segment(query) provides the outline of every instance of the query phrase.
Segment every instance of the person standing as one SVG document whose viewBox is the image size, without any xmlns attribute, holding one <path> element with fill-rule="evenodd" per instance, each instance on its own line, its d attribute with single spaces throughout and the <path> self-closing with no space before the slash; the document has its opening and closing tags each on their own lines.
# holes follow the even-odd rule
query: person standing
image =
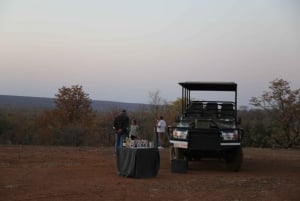
<svg viewBox="0 0 300 201">
<path fill-rule="evenodd" d="M 160 148 L 160 149 L 164 147 L 162 146 L 164 142 L 165 137 L 165 133 L 166 123 L 163 117 L 164 116 L 160 116 L 159 121 L 158 119 L 156 127 L 157 131 L 156 131 L 158 135 L 158 148 Z"/>
<path fill-rule="evenodd" d="M 130 129 L 129 137 L 131 140 L 135 140 L 136 139 L 138 135 L 138 131 L 139 127 L 137 124 L 136 120 L 134 118 L 131 122 Z"/>
<path fill-rule="evenodd" d="M 124 141 L 126 137 L 129 124 L 129 118 L 127 114 L 126 110 L 122 110 L 122 111 L 119 115 L 115 117 L 114 121 L 115 137 L 115 153 L 117 152 L 117 148 L 121 146 Z"/>
</svg>

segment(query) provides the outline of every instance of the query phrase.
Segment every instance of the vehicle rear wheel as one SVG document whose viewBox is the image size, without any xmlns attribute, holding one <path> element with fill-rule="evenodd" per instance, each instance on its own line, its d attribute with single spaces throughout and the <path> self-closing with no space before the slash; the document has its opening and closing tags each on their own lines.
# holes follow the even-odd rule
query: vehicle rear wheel
<svg viewBox="0 0 300 201">
<path fill-rule="evenodd" d="M 226 168 L 227 169 L 230 171 L 234 171 L 236 172 L 240 170 L 242 164 L 243 158 L 243 152 L 241 148 L 236 149 L 232 150 L 226 152 L 225 156 Z"/>
</svg>

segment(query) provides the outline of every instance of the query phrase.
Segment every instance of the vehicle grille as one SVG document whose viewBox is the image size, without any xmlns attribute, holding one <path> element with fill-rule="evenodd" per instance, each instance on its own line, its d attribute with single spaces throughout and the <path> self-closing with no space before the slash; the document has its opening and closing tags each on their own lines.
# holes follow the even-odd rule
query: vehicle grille
<svg viewBox="0 0 300 201">
<path fill-rule="evenodd" d="M 188 148 L 190 149 L 201 150 L 219 150 L 220 148 L 220 131 L 217 129 L 193 129 L 195 130 L 191 130 L 189 134 L 188 144 Z"/>
</svg>

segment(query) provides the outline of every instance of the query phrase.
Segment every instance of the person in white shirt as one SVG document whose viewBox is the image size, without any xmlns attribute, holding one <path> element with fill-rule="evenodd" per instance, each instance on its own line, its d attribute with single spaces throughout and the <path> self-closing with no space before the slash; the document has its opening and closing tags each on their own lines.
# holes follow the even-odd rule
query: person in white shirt
<svg viewBox="0 0 300 201">
<path fill-rule="evenodd" d="M 163 148 L 163 146 L 162 146 L 164 142 L 165 136 L 166 123 L 163 117 L 164 116 L 160 116 L 160 118 L 157 122 L 156 129 L 158 130 L 156 131 L 158 135 L 158 148 Z"/>
</svg>

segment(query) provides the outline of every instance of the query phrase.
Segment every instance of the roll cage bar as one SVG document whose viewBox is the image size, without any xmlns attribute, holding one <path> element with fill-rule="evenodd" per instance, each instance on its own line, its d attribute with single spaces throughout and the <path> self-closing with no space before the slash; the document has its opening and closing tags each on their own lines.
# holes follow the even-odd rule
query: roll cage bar
<svg viewBox="0 0 300 201">
<path fill-rule="evenodd" d="M 237 111 L 237 84 L 233 82 L 181 82 L 178 84 L 182 86 L 182 114 L 186 110 L 189 103 L 190 103 L 191 99 L 190 94 L 191 96 L 191 91 L 230 91 L 235 92 L 235 111 Z"/>
</svg>

